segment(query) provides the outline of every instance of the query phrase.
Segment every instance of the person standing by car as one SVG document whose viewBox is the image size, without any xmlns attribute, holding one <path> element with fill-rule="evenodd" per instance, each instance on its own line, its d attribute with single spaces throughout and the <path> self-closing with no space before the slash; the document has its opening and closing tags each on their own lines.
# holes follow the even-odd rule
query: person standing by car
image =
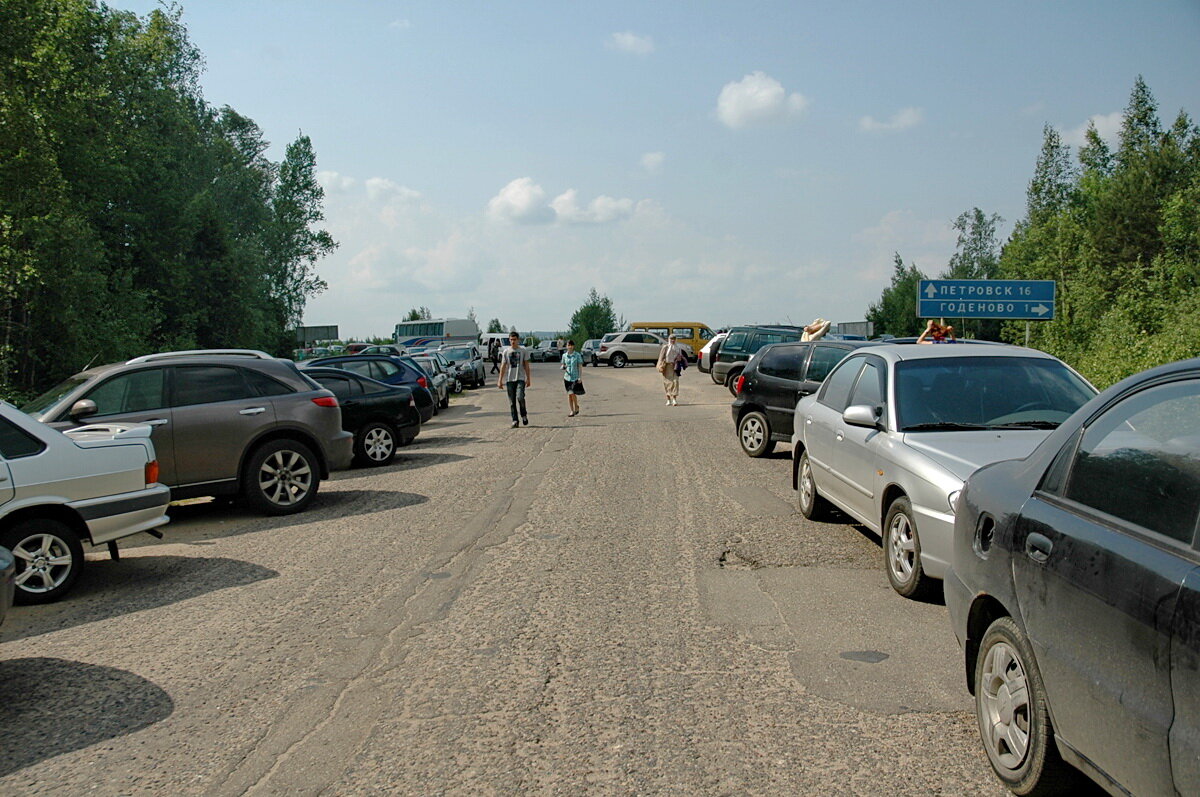
<svg viewBox="0 0 1200 797">
<path fill-rule="evenodd" d="M 499 355 L 500 343 L 498 339 L 493 338 L 488 341 L 488 358 L 492 365 L 490 373 L 498 373 L 499 369 Z"/>
<path fill-rule="evenodd" d="M 531 374 L 529 352 L 520 345 L 519 334 L 514 331 L 509 335 L 510 345 L 501 352 L 498 386 L 506 388 L 508 393 L 513 429 L 518 426 L 518 409 L 521 423 L 528 425 L 528 420 L 525 397 L 526 388 L 531 384 Z"/>
<path fill-rule="evenodd" d="M 579 408 L 578 395 L 583 394 L 583 387 L 581 379 L 583 360 L 582 354 L 575 350 L 575 344 L 573 340 L 568 340 L 566 344 L 566 353 L 562 356 L 561 367 L 564 371 L 564 385 L 568 396 L 569 412 L 568 418 L 579 414 Z"/>
<path fill-rule="evenodd" d="M 667 406 L 676 406 L 679 386 L 679 377 L 683 367 L 686 367 L 686 356 L 683 350 L 677 343 L 676 336 L 672 334 L 668 337 L 668 341 L 660 349 L 656 367 L 663 378 Z M 680 368 L 680 360 L 684 362 Z"/>
</svg>

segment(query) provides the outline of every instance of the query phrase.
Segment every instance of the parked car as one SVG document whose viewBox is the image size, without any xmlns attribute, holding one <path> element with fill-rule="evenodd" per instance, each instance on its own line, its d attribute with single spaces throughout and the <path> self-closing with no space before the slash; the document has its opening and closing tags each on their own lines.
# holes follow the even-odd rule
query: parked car
<svg viewBox="0 0 1200 797">
<path fill-rule="evenodd" d="M 727 333 L 722 332 L 717 334 L 706 343 L 701 349 L 698 354 L 697 367 L 700 372 L 712 374 L 712 367 L 714 359 L 727 335 Z M 713 376 L 714 383 L 719 381 Z"/>
<path fill-rule="evenodd" d="M 405 385 L 414 388 L 413 392 L 423 424 L 429 421 L 437 414 L 437 404 L 430 389 L 430 383 L 423 369 L 409 358 L 386 355 L 359 354 L 339 357 L 324 358 L 307 361 L 300 366 L 302 371 L 315 367 L 330 367 L 348 371 L 391 385 Z"/>
<path fill-rule="evenodd" d="M 487 369 L 485 364 L 482 350 L 476 344 L 452 345 L 443 346 L 438 352 L 446 359 L 452 369 L 452 374 L 463 385 L 468 385 L 472 387 L 479 387 L 485 384 L 487 380 Z"/>
<path fill-rule="evenodd" d="M 791 442 L 796 405 L 799 399 L 816 391 L 834 366 L 855 349 L 869 344 L 865 342 L 822 341 L 813 342 L 773 344 L 760 349 L 747 363 L 735 383 L 736 397 L 731 406 L 733 420 L 738 439 L 744 452 L 750 457 L 761 457 L 770 453 L 777 442 Z"/>
<path fill-rule="evenodd" d="M 171 487 L 173 499 L 201 496 L 237 495 L 251 507 L 268 514 L 290 514 L 304 510 L 316 496 L 320 482 L 332 471 L 348 467 L 352 458 L 353 436 L 341 429 L 341 411 L 333 394 L 304 377 L 293 362 L 250 350 L 203 350 L 146 355 L 126 362 L 95 367 L 75 375 L 23 407 L 25 412 L 62 431 L 87 424 L 146 424 L 153 428 L 152 436 L 160 468 L 160 481 Z"/>
<path fill-rule="evenodd" d="M 598 354 L 600 339 L 587 339 L 584 343 L 580 350 L 583 366 L 590 365 L 596 368 L 599 364 Z"/>
<path fill-rule="evenodd" d="M 559 347 L 557 340 L 542 340 L 530 351 L 530 360 L 536 362 L 556 362 L 561 360 L 564 349 Z"/>
<path fill-rule="evenodd" d="M 677 343 L 688 347 L 688 354 L 689 360 L 696 360 L 694 352 L 705 345 L 716 334 L 708 326 L 700 322 L 688 321 L 654 321 L 652 322 L 631 322 L 628 328 L 633 331 L 651 332 L 665 341 L 671 334 L 675 335 Z"/>
<path fill-rule="evenodd" d="M 345 347 L 345 352 L 348 354 L 357 354 L 372 346 L 372 344 L 361 342 L 350 342 Z"/>
<path fill-rule="evenodd" d="M 0 624 L 1 626 L 14 600 L 15 592 L 15 556 L 6 548 L 0 547 Z"/>
<path fill-rule="evenodd" d="M 602 338 L 597 357 L 600 362 L 619 368 L 631 362 L 656 362 L 661 348 L 667 341 L 651 332 L 627 331 L 607 334 Z M 689 359 L 694 359 L 694 354 L 688 344 L 677 344 L 682 348 Z"/>
<path fill-rule="evenodd" d="M 410 352 L 403 347 L 392 345 L 366 345 L 354 352 L 347 352 L 351 354 L 366 355 L 377 355 L 394 356 L 398 357 L 408 355 Z"/>
<path fill-rule="evenodd" d="M 171 497 L 169 489 L 158 481 L 160 470 L 149 425 L 112 423 L 87 426 L 62 434 L 4 402 L 0 402 L 0 519 L 0 544 L 17 559 L 12 580 L 17 604 L 46 603 L 60 599 L 71 589 L 85 564 L 83 542 L 93 546 L 106 545 L 112 558 L 119 558 L 117 540 L 145 531 L 161 537 L 157 529 L 169 521 L 165 513 Z M 8 602 L 8 578 L 0 588 L 0 604 Z"/>
<path fill-rule="evenodd" d="M 449 398 L 451 391 L 451 379 L 437 358 L 430 356 L 420 356 L 413 359 L 429 378 L 429 388 L 433 394 L 439 408 L 445 408 L 449 406 Z"/>
<path fill-rule="evenodd" d="M 951 558 L 955 504 L 964 479 L 983 464 L 1026 455 L 1097 392 L 1085 379 L 1056 358 L 1035 350 L 1009 346 L 885 345 L 858 348 L 834 368 L 817 393 L 801 399 L 796 408 L 793 444 L 793 485 L 798 491 L 799 510 L 809 519 L 820 519 L 834 505 L 883 538 L 884 569 L 895 592 L 909 597 L 929 592 L 945 574 Z"/>
<path fill-rule="evenodd" d="M 1200 554 L 1196 532 L 1200 514 L 1200 358 L 1145 371 L 1112 387 L 1073 414 L 1025 459 L 990 464 L 971 475 L 964 486 L 955 515 L 953 565 L 943 584 L 951 622 L 963 650 L 967 682 L 975 697 L 981 740 L 997 776 L 1013 791 L 1025 795 L 1069 780 L 1077 767 L 1112 794 L 1200 794 Z"/>
<path fill-rule="evenodd" d="M 399 385 L 389 385 L 339 368 L 308 368 L 305 374 L 337 396 L 342 410 L 342 428 L 354 435 L 356 460 L 364 465 L 384 465 L 391 462 L 398 447 L 410 444 L 419 434 L 422 422 L 411 387 Z"/>
<path fill-rule="evenodd" d="M 800 341 L 804 327 L 792 326 L 739 326 L 731 328 L 713 359 L 710 375 L 715 384 L 725 384 L 735 396 L 734 385 L 736 379 L 752 356 L 765 346 L 776 343 Z"/>
</svg>

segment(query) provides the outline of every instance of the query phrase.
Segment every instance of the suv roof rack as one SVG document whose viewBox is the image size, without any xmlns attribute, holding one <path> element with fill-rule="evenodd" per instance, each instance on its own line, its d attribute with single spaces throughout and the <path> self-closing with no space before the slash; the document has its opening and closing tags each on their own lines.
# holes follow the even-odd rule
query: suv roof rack
<svg viewBox="0 0 1200 797">
<path fill-rule="evenodd" d="M 228 356 L 270 360 L 276 358 L 262 351 L 246 349 L 207 349 L 203 350 L 190 350 L 158 353 L 136 357 L 128 360 L 126 364 L 135 364 L 179 357 L 198 356 Z"/>
</svg>

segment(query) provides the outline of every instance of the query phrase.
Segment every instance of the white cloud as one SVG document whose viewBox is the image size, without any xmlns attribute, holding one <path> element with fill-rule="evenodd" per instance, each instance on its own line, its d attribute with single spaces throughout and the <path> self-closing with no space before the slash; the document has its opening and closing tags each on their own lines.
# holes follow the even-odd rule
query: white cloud
<svg viewBox="0 0 1200 797">
<path fill-rule="evenodd" d="M 652 37 L 638 35 L 631 31 L 612 33 L 606 42 L 606 48 L 644 55 L 654 52 L 655 48 Z"/>
<path fill-rule="evenodd" d="M 1110 143 L 1114 143 L 1118 140 L 1124 113 L 1118 110 L 1108 114 L 1096 114 L 1080 125 L 1062 132 L 1063 143 L 1076 146 L 1082 146 L 1086 141 L 1085 137 L 1089 124 L 1094 124 L 1100 137 Z"/>
<path fill-rule="evenodd" d="M 799 93 L 788 94 L 780 82 L 760 71 L 756 71 L 735 82 L 730 82 L 723 87 L 718 98 L 717 111 L 718 118 L 727 126 L 734 129 L 775 122 L 800 115 L 809 102 Z"/>
<path fill-rule="evenodd" d="M 408 19 L 398 18 L 389 23 L 388 27 L 392 29 L 403 30 L 411 28 L 411 23 Z"/>
<path fill-rule="evenodd" d="M 665 159 L 665 154 L 662 152 L 647 152 L 641 156 L 640 162 L 643 169 L 647 172 L 653 174 L 659 173 L 662 169 Z"/>
<path fill-rule="evenodd" d="M 913 127 L 921 122 L 923 118 L 922 109 L 914 107 L 908 107 L 897 111 L 888 121 L 880 121 L 871 116 L 865 116 L 860 119 L 860 129 L 868 132 L 897 131 Z"/>
<path fill-rule="evenodd" d="M 494 197 L 488 202 L 488 216 L 494 220 L 525 224 L 547 223 L 554 220 L 554 213 L 545 203 L 546 194 L 543 188 L 528 177 L 513 179 Z"/>
<path fill-rule="evenodd" d="M 342 175 L 334 171 L 318 171 L 315 178 L 327 194 L 332 193 L 339 193 L 351 190 L 356 184 L 354 178 Z"/>
<path fill-rule="evenodd" d="M 386 178 L 372 177 L 364 181 L 368 197 L 374 201 L 383 201 L 387 202 L 398 200 L 404 202 L 410 202 L 418 200 L 421 194 L 415 190 L 396 183 Z"/>
<path fill-rule="evenodd" d="M 931 276 L 941 272 L 953 253 L 957 237 L 950 223 L 944 220 L 919 218 L 910 210 L 894 210 L 887 213 L 874 225 L 859 231 L 853 237 L 857 250 L 858 267 L 854 270 L 862 281 L 885 284 L 892 272 L 895 253 L 899 253 L 906 264 L 915 263 L 920 270 Z"/>
<path fill-rule="evenodd" d="M 630 217 L 635 209 L 634 201 L 627 198 L 618 199 L 603 195 L 597 197 L 583 209 L 578 205 L 576 189 L 569 189 L 552 200 L 551 205 L 559 221 L 570 224 L 603 224 Z"/>
</svg>

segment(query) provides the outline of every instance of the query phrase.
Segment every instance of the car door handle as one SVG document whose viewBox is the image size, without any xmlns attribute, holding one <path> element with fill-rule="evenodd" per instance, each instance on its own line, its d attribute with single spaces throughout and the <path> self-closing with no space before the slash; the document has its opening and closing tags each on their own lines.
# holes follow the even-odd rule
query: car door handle
<svg viewBox="0 0 1200 797">
<path fill-rule="evenodd" d="M 360 402 L 353 400 L 343 400 L 345 401 L 340 401 L 341 405 L 345 407 L 354 406 Z"/>
<path fill-rule="evenodd" d="M 1031 533 L 1027 538 L 1025 544 L 1025 550 L 1027 555 L 1036 562 L 1043 563 L 1048 560 L 1052 551 L 1053 545 L 1052 541 L 1047 537 L 1041 534 L 1035 533 Z"/>
<path fill-rule="evenodd" d="M 167 419 L 152 419 L 144 422 L 147 426 L 155 427 L 167 425 L 170 421 Z"/>
<path fill-rule="evenodd" d="M 239 415 L 250 416 L 257 415 L 262 413 L 266 411 L 266 407 L 252 407 L 254 408 L 249 408 L 239 411 Z"/>
<path fill-rule="evenodd" d="M 805 425 L 810 425 L 814 422 L 813 421 L 811 416 L 806 416 L 805 421 Z"/>
</svg>

